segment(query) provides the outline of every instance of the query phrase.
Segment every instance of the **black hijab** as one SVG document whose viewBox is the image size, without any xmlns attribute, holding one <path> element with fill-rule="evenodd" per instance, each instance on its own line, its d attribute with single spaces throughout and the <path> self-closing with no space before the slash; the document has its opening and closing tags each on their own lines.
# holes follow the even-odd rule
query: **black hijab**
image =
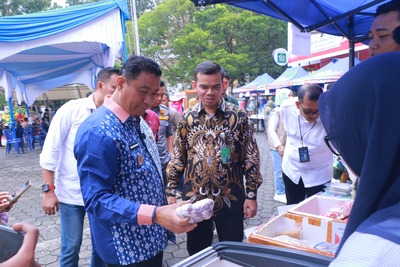
<svg viewBox="0 0 400 267">
<path fill-rule="evenodd" d="M 376 235 L 400 245 L 400 89 L 400 52 L 394 52 L 379 55 L 359 64 L 351 69 L 327 92 L 322 95 L 319 100 L 319 110 L 321 119 L 330 140 L 346 162 L 355 173 L 360 176 L 360 181 L 353 207 L 338 252 L 349 236 L 356 231 Z"/>
</svg>

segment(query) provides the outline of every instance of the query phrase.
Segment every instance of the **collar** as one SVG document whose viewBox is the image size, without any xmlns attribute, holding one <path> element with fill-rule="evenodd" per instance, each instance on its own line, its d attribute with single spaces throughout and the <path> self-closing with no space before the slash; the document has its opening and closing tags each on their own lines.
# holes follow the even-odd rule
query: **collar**
<svg viewBox="0 0 400 267">
<path fill-rule="evenodd" d="M 217 109 L 216 112 L 216 114 L 218 110 L 222 110 L 220 111 L 224 112 L 226 111 L 226 103 L 224 99 L 221 99 L 220 101 Z M 201 101 L 198 103 L 197 112 L 201 112 L 203 109 L 205 112 L 204 106 L 203 106 Z"/>
<path fill-rule="evenodd" d="M 125 123 L 125 122 L 130 116 L 130 114 L 125 111 L 121 106 L 112 100 L 111 99 L 111 95 L 109 95 L 105 97 L 104 103 L 103 105 L 115 114 L 121 121 L 121 122 Z"/>
<path fill-rule="evenodd" d="M 94 100 L 94 93 L 91 94 L 91 95 L 86 98 L 85 106 L 86 108 L 91 110 L 93 112 L 95 109 L 96 111 L 96 106 Z"/>
</svg>

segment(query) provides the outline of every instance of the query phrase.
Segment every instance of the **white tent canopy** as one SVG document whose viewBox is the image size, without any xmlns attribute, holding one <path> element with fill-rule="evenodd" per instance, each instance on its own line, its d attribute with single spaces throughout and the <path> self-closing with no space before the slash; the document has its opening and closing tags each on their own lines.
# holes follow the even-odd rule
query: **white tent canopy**
<svg viewBox="0 0 400 267">
<path fill-rule="evenodd" d="M 293 84 L 300 85 L 307 83 L 322 83 L 335 82 L 349 70 L 349 57 L 338 59 L 334 58 L 330 63 L 318 70 L 313 73 L 303 76 L 292 81 Z M 355 65 L 361 62 L 355 57 Z"/>
<path fill-rule="evenodd" d="M 113 66 L 116 58 L 121 55 L 124 41 L 124 22 L 128 17 L 126 2 L 118 0 L 105 0 L 105 1 L 19 16 L 4 17 L 0 18 L 0 86 L 5 88 L 6 100 L 12 98 L 14 89 L 19 103 L 24 99 L 28 105 L 32 105 L 36 98 L 51 89 L 68 84 L 82 83 L 93 89 L 95 75 L 100 68 Z"/>
</svg>

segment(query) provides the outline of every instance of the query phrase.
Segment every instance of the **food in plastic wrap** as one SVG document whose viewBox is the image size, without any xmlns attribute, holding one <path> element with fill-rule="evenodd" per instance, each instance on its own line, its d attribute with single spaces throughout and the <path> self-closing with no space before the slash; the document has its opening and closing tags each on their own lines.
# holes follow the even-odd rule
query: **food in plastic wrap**
<svg viewBox="0 0 400 267">
<path fill-rule="evenodd" d="M 313 246 L 313 243 L 311 241 L 300 239 L 295 238 L 285 235 L 280 235 L 278 236 L 272 238 L 272 239 L 289 244 L 294 245 L 304 246 L 311 247 Z"/>
<path fill-rule="evenodd" d="M 322 216 L 328 217 L 330 218 L 342 220 L 346 219 L 349 215 L 350 214 L 353 203 L 352 201 L 342 201 L 338 203 L 338 204 L 331 208 L 327 211 L 322 214 Z"/>
<path fill-rule="evenodd" d="M 333 254 L 335 254 L 338 247 L 338 245 L 332 244 L 328 242 L 322 242 L 314 246 L 315 249 L 324 251 L 329 252 Z"/>
<path fill-rule="evenodd" d="M 292 228 L 294 229 L 289 229 L 281 231 L 276 233 L 276 236 L 287 236 L 293 238 L 300 239 L 302 238 L 301 229 L 299 228 Z"/>
<path fill-rule="evenodd" d="M 189 223 L 196 223 L 200 222 L 204 220 L 210 219 L 213 213 L 214 203 L 215 202 L 211 199 L 204 199 L 199 201 L 192 204 L 185 204 L 181 206 L 176 209 L 176 213 L 180 218 L 184 218 L 189 217 Z"/>
</svg>

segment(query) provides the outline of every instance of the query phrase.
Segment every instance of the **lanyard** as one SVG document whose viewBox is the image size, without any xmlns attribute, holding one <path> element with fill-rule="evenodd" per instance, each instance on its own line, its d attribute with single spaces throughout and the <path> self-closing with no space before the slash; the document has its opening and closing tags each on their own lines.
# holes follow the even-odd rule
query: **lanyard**
<svg viewBox="0 0 400 267">
<path fill-rule="evenodd" d="M 304 136 L 313 129 L 316 124 L 316 120 L 310 129 L 304 133 L 304 135 L 302 134 L 300 122 L 300 116 L 298 116 L 298 123 L 300 132 L 301 142 L 302 146 L 304 146 L 303 141 L 303 136 Z"/>
</svg>

